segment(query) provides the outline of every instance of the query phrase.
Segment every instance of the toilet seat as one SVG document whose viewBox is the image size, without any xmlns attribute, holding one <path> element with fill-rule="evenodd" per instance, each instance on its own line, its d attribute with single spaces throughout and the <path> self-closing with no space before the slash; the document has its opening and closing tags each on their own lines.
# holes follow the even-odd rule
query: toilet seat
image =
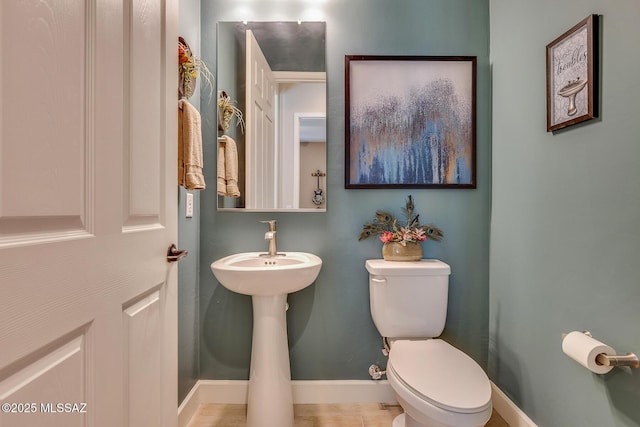
<svg viewBox="0 0 640 427">
<path fill-rule="evenodd" d="M 491 405 L 491 389 L 489 380 L 483 369 L 472 359 L 466 354 L 440 339 L 429 339 L 425 340 L 405 340 L 395 341 L 391 348 L 387 370 L 391 370 L 395 378 L 406 388 L 423 400 L 442 410 L 455 413 L 468 414 L 490 411 Z"/>
</svg>

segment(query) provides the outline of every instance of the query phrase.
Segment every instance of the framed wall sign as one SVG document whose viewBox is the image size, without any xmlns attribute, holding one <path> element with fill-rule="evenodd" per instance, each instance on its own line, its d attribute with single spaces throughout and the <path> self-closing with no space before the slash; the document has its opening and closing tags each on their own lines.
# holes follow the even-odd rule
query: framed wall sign
<svg viewBox="0 0 640 427">
<path fill-rule="evenodd" d="M 354 56 L 345 56 L 345 188 L 476 188 L 476 57 L 468 56 L 435 57 L 425 56 Z"/>
<path fill-rule="evenodd" d="M 547 131 L 553 131 L 597 117 L 598 65 L 597 25 L 598 21 L 598 15 L 591 15 L 579 23 L 546 46 L 547 80 Z"/>
</svg>

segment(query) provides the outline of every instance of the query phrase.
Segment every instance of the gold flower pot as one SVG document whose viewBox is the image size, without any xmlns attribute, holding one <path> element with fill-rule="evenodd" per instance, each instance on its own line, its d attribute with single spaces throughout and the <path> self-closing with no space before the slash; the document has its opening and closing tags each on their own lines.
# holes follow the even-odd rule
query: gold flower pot
<svg viewBox="0 0 640 427">
<path fill-rule="evenodd" d="M 397 242 L 388 242 L 383 244 L 382 252 L 383 258 L 388 261 L 417 261 L 422 259 L 423 254 L 422 245 L 418 242 L 408 242 L 404 245 Z"/>
</svg>

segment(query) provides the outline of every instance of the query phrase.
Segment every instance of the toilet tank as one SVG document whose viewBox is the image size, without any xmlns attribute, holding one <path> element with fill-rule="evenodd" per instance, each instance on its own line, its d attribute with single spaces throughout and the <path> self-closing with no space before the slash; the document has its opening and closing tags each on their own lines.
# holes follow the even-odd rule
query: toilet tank
<svg viewBox="0 0 640 427">
<path fill-rule="evenodd" d="M 442 261 L 434 259 L 423 259 L 419 261 L 407 262 L 396 262 L 379 259 L 366 260 L 366 268 L 369 273 L 370 307 L 373 320 L 376 327 L 383 337 L 394 338 L 430 338 L 439 336 L 444 328 L 447 310 L 450 266 Z"/>
</svg>

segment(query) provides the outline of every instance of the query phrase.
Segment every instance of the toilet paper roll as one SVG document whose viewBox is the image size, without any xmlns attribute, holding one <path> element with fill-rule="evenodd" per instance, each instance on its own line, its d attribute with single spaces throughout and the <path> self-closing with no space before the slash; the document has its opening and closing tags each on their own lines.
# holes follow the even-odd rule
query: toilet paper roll
<svg viewBox="0 0 640 427">
<path fill-rule="evenodd" d="M 616 355 L 615 350 L 599 341 L 579 331 L 573 331 L 566 335 L 562 342 L 562 348 L 564 353 L 588 369 L 597 374 L 605 374 L 612 370 L 612 366 L 599 365 L 596 361 L 597 355 L 603 353 L 609 355 Z"/>
</svg>

